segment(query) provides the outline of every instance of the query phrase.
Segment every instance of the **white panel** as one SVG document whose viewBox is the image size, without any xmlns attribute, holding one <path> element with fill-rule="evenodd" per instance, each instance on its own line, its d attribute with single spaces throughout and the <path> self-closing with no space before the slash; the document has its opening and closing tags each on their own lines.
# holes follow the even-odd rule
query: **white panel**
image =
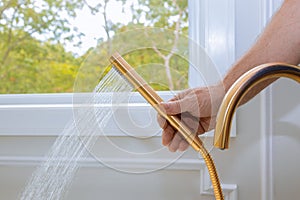
<svg viewBox="0 0 300 200">
<path fill-rule="evenodd" d="M 189 1 L 189 21 L 190 53 L 190 61 L 191 63 L 189 71 L 189 83 L 191 87 L 207 85 L 208 84 L 215 84 L 225 73 L 234 61 L 235 57 L 235 11 L 234 0 L 225 0 L 221 1 L 215 0 L 208 0 L 192 1 Z"/>
<path fill-rule="evenodd" d="M 273 200 L 290 199 L 299 199 L 299 195 L 300 175 L 299 171 L 300 165 L 300 159 L 299 155 L 300 149 L 300 125 L 299 121 L 300 117 L 300 84 L 291 80 L 284 79 L 276 81 L 272 88 L 272 102 L 273 100 L 272 108 L 273 114 L 272 121 L 273 129 L 272 136 L 273 140 L 272 145 L 272 182 L 272 192 Z"/>
<path fill-rule="evenodd" d="M 274 169 L 273 155 L 274 149 L 273 145 L 274 137 L 274 127 L 273 116 L 274 112 L 273 103 L 273 87 L 272 85 L 262 92 L 261 98 L 262 96 L 261 113 L 262 118 L 261 135 L 261 144 L 264 148 L 261 154 L 261 172 L 262 177 L 261 179 L 262 185 L 262 189 L 261 200 L 274 200 L 274 186 L 275 182 L 273 174 L 274 172 L 273 167 Z M 261 15 L 260 13 L 261 31 L 266 26 L 273 15 L 282 3 L 282 0 L 262 0 L 260 8 Z"/>
<path fill-rule="evenodd" d="M 235 59 L 235 0 L 229 0 L 219 1 L 217 0 L 189 0 L 189 51 L 190 55 L 189 80 L 189 87 L 206 86 L 216 84 L 230 67 Z M 232 124 L 231 134 L 232 138 L 236 136 L 236 128 L 235 117 Z M 214 131 L 210 131 L 206 136 L 213 136 Z"/>
</svg>

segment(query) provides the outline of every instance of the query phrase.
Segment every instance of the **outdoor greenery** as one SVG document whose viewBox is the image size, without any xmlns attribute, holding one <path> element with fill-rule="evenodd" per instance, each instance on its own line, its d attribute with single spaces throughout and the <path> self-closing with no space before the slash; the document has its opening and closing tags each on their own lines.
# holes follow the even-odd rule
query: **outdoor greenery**
<svg viewBox="0 0 300 200">
<path fill-rule="evenodd" d="M 118 0 L 123 6 L 127 5 L 131 6 L 132 19 L 130 23 L 124 24 L 112 24 L 107 10 L 110 0 L 102 0 L 96 5 L 91 6 L 86 0 L 38 0 L 1 0 L 0 5 L 0 73 L 1 81 L 0 94 L 23 93 L 83 92 L 90 91 L 105 74 L 109 69 L 109 56 L 115 51 L 119 51 L 132 66 L 157 90 L 173 90 L 186 88 L 188 67 L 187 56 L 188 40 L 185 36 L 188 30 L 187 0 L 138 0 L 132 1 Z M 70 24 L 68 20 L 76 17 L 76 12 L 85 7 L 89 9 L 91 13 L 100 13 L 104 20 L 103 27 L 107 36 L 98 39 L 98 47 L 89 49 L 84 55 L 79 56 L 71 52 L 67 52 L 64 47 L 68 41 L 78 41 L 76 45 L 80 46 L 82 33 Z"/>
</svg>

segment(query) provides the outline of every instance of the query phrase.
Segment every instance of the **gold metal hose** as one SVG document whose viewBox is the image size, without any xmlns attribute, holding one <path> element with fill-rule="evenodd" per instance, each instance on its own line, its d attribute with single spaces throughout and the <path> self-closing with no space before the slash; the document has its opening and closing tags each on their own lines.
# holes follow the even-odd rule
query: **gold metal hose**
<svg viewBox="0 0 300 200">
<path fill-rule="evenodd" d="M 123 59 L 119 53 L 115 53 L 110 57 L 110 61 L 112 64 L 134 87 L 153 107 L 158 113 L 162 116 L 177 130 L 179 131 L 186 140 L 194 149 L 195 151 L 200 152 L 205 162 L 209 172 L 212 183 L 215 196 L 216 200 L 223 200 L 224 198 L 222 192 L 222 190 L 217 173 L 214 163 L 210 155 L 197 135 L 192 132 L 177 116 L 171 116 L 167 115 L 159 105 L 163 101 L 159 95 L 149 86 L 143 78 L 139 76 L 133 68 Z"/>
</svg>

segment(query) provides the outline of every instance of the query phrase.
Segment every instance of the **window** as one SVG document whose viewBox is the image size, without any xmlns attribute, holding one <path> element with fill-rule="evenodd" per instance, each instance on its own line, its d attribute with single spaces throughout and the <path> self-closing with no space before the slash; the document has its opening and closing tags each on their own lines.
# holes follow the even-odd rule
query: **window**
<svg viewBox="0 0 300 200">
<path fill-rule="evenodd" d="M 0 4 L 4 11 L 0 17 L 1 45 L 6 51 L 0 52 L 2 59 L 1 72 L 4 84 L 0 86 L 1 94 L 24 93 L 52 93 L 54 94 L 16 95 L 1 95 L 2 104 L 1 109 L 6 111 L 2 118 L 8 123 L 3 123 L 0 129 L 1 134 L 20 135 L 36 134 L 53 135 L 59 134 L 68 118 L 72 115 L 72 94 L 57 94 L 68 92 L 91 92 L 99 80 L 99 74 L 103 74 L 109 63 L 108 58 L 113 51 L 117 50 L 126 54 L 125 58 L 134 66 L 139 66 L 136 70 L 157 90 L 164 90 L 159 93 L 166 101 L 174 94 L 166 91 L 184 89 L 189 86 L 197 86 L 215 81 L 233 61 L 234 53 L 234 19 L 234 6 L 232 0 L 219 2 L 215 1 L 167 1 L 125 1 L 111 0 L 100 3 L 96 1 L 81 1 L 71 2 L 48 3 L 41 1 L 37 4 L 30 1 L 24 4 L 5 1 Z M 136 95 L 132 95 L 136 102 L 142 102 L 139 106 L 134 104 L 130 109 L 134 118 L 140 118 L 150 112 L 150 108 L 143 104 L 144 100 Z M 201 54 L 202 45 L 218 68 L 208 67 L 213 65 L 200 65 L 199 56 Z M 94 25 L 103 31 L 104 37 L 93 33 L 83 35 L 78 27 L 87 28 Z M 123 135 L 113 124 L 107 132 L 113 135 Z M 87 15 L 87 13 L 95 13 L 87 17 L 88 23 L 75 18 L 77 14 Z M 87 41 L 80 44 L 84 38 L 89 38 L 93 44 L 86 46 Z M 169 64 L 172 81 L 165 75 Z M 151 123 L 150 130 L 158 130 L 157 124 Z M 48 125 L 49 120 L 55 122 L 55 127 Z M 198 77 L 213 78 L 208 81 Z M 116 19 L 116 13 L 124 19 Z M 203 67 L 200 74 L 197 66 Z M 218 71 L 217 77 L 211 69 Z M 154 112 L 151 120 L 155 120 Z M 57 12 L 62 14 L 57 18 Z M 13 127 L 14 122 L 19 126 Z M 153 26 L 162 28 L 152 28 Z M 88 48 L 94 46 L 98 48 Z M 98 21 L 103 23 L 103 26 Z"/>
<path fill-rule="evenodd" d="M 0 3 L 1 12 L 0 19 L 0 46 L 2 50 L 0 54 L 0 60 L 1 66 L 0 70 L 2 83 L 0 87 L 0 93 L 5 94 L 81 92 L 90 92 L 99 80 L 99 76 L 104 73 L 107 66 L 109 56 L 116 50 L 127 55 L 126 57 L 133 66 L 139 65 L 140 71 L 145 74 L 147 80 L 158 90 L 164 90 L 168 89 L 175 90 L 187 88 L 187 76 L 188 62 L 174 54 L 180 49 L 188 45 L 187 37 L 180 36 L 188 34 L 188 25 L 187 0 L 179 1 L 150 1 L 132 0 L 128 1 L 114 0 L 96 1 L 92 0 L 62 1 L 11 1 L 7 0 Z M 155 79 L 146 74 L 155 72 Z M 76 81 L 84 81 L 84 85 L 76 84 Z"/>
<path fill-rule="evenodd" d="M 0 52 L 2 83 L 0 87 L 1 99 L 0 97 L 3 122 L 0 127 L 0 135 L 55 135 L 59 134 L 72 114 L 73 99 L 72 92 L 91 92 L 99 81 L 99 76 L 103 74 L 108 64 L 108 58 L 113 51 L 117 50 L 126 53 L 125 57 L 133 66 L 137 65 L 141 66 L 137 70 L 157 90 L 182 89 L 187 88 L 188 62 L 181 57 L 173 54 L 170 50 L 184 52 L 187 59 L 185 49 L 189 46 L 187 37 L 188 29 L 187 1 L 142 1 L 134 0 L 128 1 L 112 0 L 99 2 L 90 0 L 86 1 L 80 0 L 76 1 L 28 1 L 24 2 L 18 1 L 4 1 L 0 3 L 1 12 L 0 21 L 0 47 L 4 50 Z M 171 83 L 163 76 L 164 70 L 158 69 L 164 67 L 166 62 L 174 67 L 171 72 L 174 77 Z M 147 113 L 150 108 L 140 103 L 139 106 L 133 106 L 133 115 L 142 116 L 140 110 Z M 113 135 L 120 135 L 116 127 L 112 127 L 108 132 Z M 167 100 L 172 96 L 166 92 L 161 92 L 160 95 Z M 96 26 L 103 34 L 96 33 L 91 30 L 90 26 Z M 134 94 L 132 98 L 139 102 L 144 102 L 142 98 Z M 90 32 L 83 32 L 88 28 Z M 150 28 L 155 26 L 161 28 Z"/>
<path fill-rule="evenodd" d="M 220 78 L 207 68 L 202 68 L 199 73 L 199 56 L 202 50 L 199 46 L 203 45 L 217 64 L 225 61 L 229 67 L 234 49 L 230 47 L 232 40 L 222 43 L 216 43 L 216 41 L 224 41 L 231 37 L 232 26 L 226 26 L 222 23 L 230 22 L 230 17 L 222 22 L 220 28 L 225 32 L 215 41 L 213 37 L 209 40 L 212 33 L 218 32 L 213 25 L 215 20 L 214 15 L 207 17 L 214 12 L 212 0 L 199 1 L 189 0 L 189 18 L 187 14 L 187 1 L 180 0 L 180 5 L 171 5 L 173 1 L 142 1 L 146 5 L 137 5 L 138 0 L 126 1 L 127 5 L 123 5 L 123 1 L 111 0 L 92 11 L 99 12 L 99 19 L 103 19 L 103 9 L 112 7 L 114 14 L 122 11 L 123 6 L 125 12 L 133 12 L 128 24 L 112 23 L 108 19 L 104 25 L 106 37 L 92 39 L 99 48 L 93 49 L 78 46 L 76 52 L 68 52 L 71 41 L 77 43 L 83 35 L 68 35 L 69 31 L 78 33 L 78 29 L 64 26 L 65 32 L 57 32 L 53 30 L 53 25 L 46 26 L 47 30 L 35 26 L 37 21 L 51 19 L 51 15 L 45 14 L 45 19 L 31 9 L 43 7 L 47 8 L 54 18 L 55 13 L 60 12 L 61 16 L 74 15 L 73 10 L 85 9 L 89 11 L 94 5 L 88 6 L 79 0 L 79 2 L 68 1 L 70 9 L 65 12 L 59 3 L 67 3 L 61 0 L 57 5 L 54 0 L 52 10 L 42 3 L 38 5 L 18 5 L 22 10 L 20 16 L 14 14 L 17 10 L 8 1 L 0 2 L 0 7 L 7 8 L 8 14 L 0 16 L 0 44 L 3 50 L 6 45 L 19 44 L 18 48 L 11 47 L 6 60 L 1 65 L 2 86 L 0 84 L 0 121 L 0 136 L 17 144 L 22 149 L 26 149 L 32 142 L 25 142 L 33 140 L 32 152 L 43 152 L 40 147 L 39 141 L 53 139 L 61 133 L 73 116 L 74 97 L 72 92 L 91 92 L 99 81 L 99 74 L 103 73 L 109 63 L 107 57 L 115 50 L 125 53 L 125 59 L 134 66 L 139 66 L 136 70 L 155 88 L 164 100 L 170 99 L 173 95 L 168 89 L 179 90 L 192 86 L 197 86 L 208 83 L 203 77 Z M 156 122 L 156 114 L 140 95 L 131 92 L 130 103 L 125 110 L 121 108 L 110 120 L 104 130 L 106 138 L 99 141 L 92 153 L 99 158 L 103 158 L 97 152 L 103 153 L 105 157 L 113 157 L 112 161 L 127 157 L 131 159 L 145 156 L 151 158 L 150 163 L 157 159 L 157 167 L 161 168 L 174 162 L 182 163 L 176 159 L 183 153 L 171 154 L 161 147 L 160 129 Z M 178 13 L 184 7 L 181 16 L 183 20 L 176 46 L 174 47 L 175 32 L 171 30 L 179 18 Z M 166 61 L 171 67 L 171 73 L 174 78 L 171 84 L 162 74 Z M 232 12 L 233 5 L 221 2 L 223 8 L 229 8 L 221 12 L 226 15 Z M 132 29 L 151 25 L 160 26 L 166 29 L 148 28 L 146 34 L 144 29 Z M 34 154 L 24 158 L 21 151 L 21 161 L 42 158 Z M 11 29 L 7 30 L 5 26 L 11 16 L 20 19 L 10 22 Z M 29 28 L 23 28 L 22 16 L 27 16 Z M 170 58 L 164 59 L 160 54 L 167 56 L 173 52 L 177 52 Z M 212 144 L 210 136 L 208 142 L 204 141 L 209 150 Z M 63 27 L 65 18 L 57 23 Z M 24 40 L 19 40 L 17 36 L 24 35 Z M 23 32 L 32 29 L 32 35 Z M 198 159 L 191 159 L 193 163 L 199 163 Z M 121 10 L 116 10 L 115 4 L 120 6 Z M 134 158 L 130 152 L 137 152 Z M 46 33 L 49 38 L 41 37 Z M 219 48 L 222 52 L 212 51 Z M 131 11 L 131 5 L 137 9 Z M 0 52 L 2 58 L 6 55 Z M 90 26 L 90 22 L 83 25 Z M 154 154 L 147 154 L 150 150 Z M 150 22 L 145 19 L 152 18 Z M 88 38 L 94 37 L 88 34 Z M 104 135 L 99 132 L 100 137 Z M 148 165 L 149 161 L 144 159 Z"/>
<path fill-rule="evenodd" d="M 189 34 L 190 42 L 189 46 L 190 56 L 190 61 L 192 64 L 189 69 L 190 70 L 189 77 L 189 84 L 191 87 L 208 85 L 217 83 L 233 63 L 235 59 L 235 1 L 231 0 L 220 1 L 212 0 L 205 0 L 197 1 L 189 0 Z"/>
</svg>

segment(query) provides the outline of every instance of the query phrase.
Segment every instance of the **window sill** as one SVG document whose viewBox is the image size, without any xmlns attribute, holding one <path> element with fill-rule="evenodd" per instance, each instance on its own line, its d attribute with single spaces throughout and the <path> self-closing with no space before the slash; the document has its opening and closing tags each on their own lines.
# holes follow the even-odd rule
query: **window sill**
<svg viewBox="0 0 300 200">
<path fill-rule="evenodd" d="M 0 136 L 56 136 L 60 134 L 69 121 L 73 119 L 73 110 L 74 106 L 72 93 L 56 93 L 54 94 L 22 94 L 0 95 L 0 118 L 1 122 L 0 127 Z M 116 110 L 104 130 L 105 136 L 125 136 L 124 132 L 142 133 L 138 136 L 160 135 L 160 129 L 156 122 L 156 114 L 150 105 L 145 102 L 139 94 L 133 93 L 130 98 L 129 105 Z M 173 96 L 170 92 L 159 92 L 161 97 L 166 100 Z M 127 115 L 121 121 L 120 119 L 124 115 Z"/>
<path fill-rule="evenodd" d="M 74 106 L 72 93 L 54 93 L 52 94 L 22 94 L 0 95 L 0 118 L 1 122 L 0 127 L 0 136 L 59 136 L 69 121 L 73 119 L 73 110 Z M 156 113 L 152 107 L 137 93 L 132 93 L 129 104 L 125 106 L 121 107 L 116 110 L 104 129 L 103 133 L 99 133 L 99 136 L 105 134 L 105 136 L 127 136 L 142 137 L 161 136 L 161 130 L 156 122 Z M 174 94 L 170 92 L 158 92 L 159 94 L 165 101 L 171 98 Z M 233 125 L 232 136 L 235 136 L 235 125 Z M 206 136 L 212 136 L 214 132 L 210 131 Z"/>
</svg>

